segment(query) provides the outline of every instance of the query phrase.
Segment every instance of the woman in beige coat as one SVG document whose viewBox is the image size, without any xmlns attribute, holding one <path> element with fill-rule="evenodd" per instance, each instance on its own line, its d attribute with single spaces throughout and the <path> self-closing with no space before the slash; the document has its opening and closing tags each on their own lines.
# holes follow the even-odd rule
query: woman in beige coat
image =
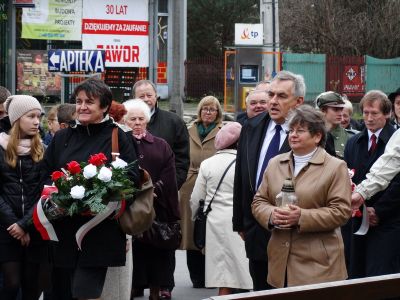
<svg viewBox="0 0 400 300">
<path fill-rule="evenodd" d="M 347 279 L 347 274 L 345 263 L 343 242 L 341 234 L 340 226 L 346 223 L 351 214 L 350 200 L 351 196 L 350 180 L 345 162 L 335 158 L 326 153 L 323 148 L 326 138 L 326 131 L 323 118 L 321 114 L 309 106 L 302 106 L 294 111 L 289 120 L 289 141 L 292 151 L 278 156 L 271 160 L 264 174 L 263 180 L 252 204 L 252 212 L 259 223 L 266 228 L 273 231 L 267 249 L 269 265 L 268 283 L 275 287 L 293 286 Z M 290 177 L 294 183 L 298 204 L 289 206 L 285 208 L 277 208 L 275 200 L 277 195 L 281 190 L 283 181 Z"/>
<path fill-rule="evenodd" d="M 182 240 L 181 248 L 187 250 L 187 263 L 193 287 L 198 288 L 204 287 L 204 283 L 205 277 L 204 273 L 205 265 L 204 257 L 199 250 L 195 246 L 193 240 L 193 228 L 192 213 L 190 207 L 190 200 L 194 185 L 196 181 L 201 162 L 215 154 L 216 150 L 214 144 L 215 136 L 222 126 L 222 110 L 218 99 L 212 96 L 205 96 L 199 103 L 197 109 L 197 118 L 193 125 L 189 128 L 190 150 L 190 165 L 186 181 L 183 185 L 180 191 L 180 204 L 181 218 Z"/>
</svg>

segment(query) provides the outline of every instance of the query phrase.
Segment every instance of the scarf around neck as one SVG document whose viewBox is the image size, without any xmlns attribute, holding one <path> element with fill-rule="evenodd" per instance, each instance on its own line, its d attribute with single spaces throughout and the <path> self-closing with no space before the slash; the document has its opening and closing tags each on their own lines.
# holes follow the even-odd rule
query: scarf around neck
<svg viewBox="0 0 400 300">
<path fill-rule="evenodd" d="M 141 140 L 141 139 L 146 137 L 146 135 L 147 131 L 145 131 L 142 133 L 137 135 L 132 133 L 132 134 L 137 140 Z"/>
<path fill-rule="evenodd" d="M 201 123 L 198 123 L 197 126 L 198 133 L 201 141 L 203 141 L 208 134 L 216 127 L 216 123 L 215 122 L 208 125 L 210 126 L 207 127 L 203 127 L 205 126 Z"/>
<path fill-rule="evenodd" d="M 17 153 L 19 156 L 23 156 L 30 155 L 31 151 L 31 139 L 19 139 L 19 143 L 17 147 Z M 5 150 L 6 150 L 9 142 L 10 136 L 7 134 L 3 132 L 1 133 L 0 134 L 0 146 Z"/>
</svg>

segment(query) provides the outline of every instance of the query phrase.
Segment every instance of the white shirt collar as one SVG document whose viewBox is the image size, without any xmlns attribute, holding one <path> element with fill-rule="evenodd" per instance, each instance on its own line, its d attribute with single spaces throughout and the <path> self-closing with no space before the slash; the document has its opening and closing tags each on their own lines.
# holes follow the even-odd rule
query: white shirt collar
<svg viewBox="0 0 400 300">
<path fill-rule="evenodd" d="M 381 129 L 380 129 L 375 132 L 374 133 L 369 130 L 368 131 L 368 139 L 370 140 L 373 133 L 375 135 L 378 140 L 380 134 L 383 129 L 382 127 Z"/>
</svg>

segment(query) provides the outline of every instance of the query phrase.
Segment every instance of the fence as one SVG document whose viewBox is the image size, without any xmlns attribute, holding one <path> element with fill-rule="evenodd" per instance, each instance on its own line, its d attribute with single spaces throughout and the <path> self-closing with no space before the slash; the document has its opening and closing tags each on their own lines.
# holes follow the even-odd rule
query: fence
<svg viewBox="0 0 400 300">
<path fill-rule="evenodd" d="M 383 91 L 388 94 L 397 90 L 400 86 L 400 57 L 391 59 L 380 59 L 374 58 L 370 56 L 366 56 L 366 86 L 367 90 L 378 89 Z"/>
<path fill-rule="evenodd" d="M 313 101 L 320 92 L 332 90 L 342 94 L 346 94 L 352 102 L 358 102 L 367 91 L 374 89 L 378 89 L 388 94 L 396 90 L 400 87 L 400 57 L 391 59 L 379 59 L 368 56 L 328 56 L 324 54 L 310 54 L 282 53 L 282 69 L 290 71 L 304 76 L 306 85 L 306 101 Z M 233 73 L 235 70 L 224 70 L 223 72 L 216 75 L 221 77 L 225 74 Z M 225 88 L 228 94 L 232 88 L 227 81 Z M 234 53 L 228 53 L 230 60 L 234 59 Z M 192 82 L 190 83 L 195 85 L 198 83 Z M 226 68 L 233 68 L 227 65 Z M 190 82 L 189 77 L 186 82 Z"/>
<path fill-rule="evenodd" d="M 297 74 L 302 74 L 304 77 L 306 85 L 306 100 L 310 100 L 315 99 L 317 95 L 325 90 L 325 82 L 326 64 L 325 55 L 321 54 L 300 54 L 284 53 L 282 60 L 282 69 L 285 70 L 291 71 Z"/>
<path fill-rule="evenodd" d="M 189 60 L 185 61 L 185 73 L 186 77 L 185 88 L 185 93 L 186 97 L 200 98 L 209 95 L 214 95 L 220 98 L 223 98 L 224 84 L 224 58 L 206 57 Z"/>
</svg>

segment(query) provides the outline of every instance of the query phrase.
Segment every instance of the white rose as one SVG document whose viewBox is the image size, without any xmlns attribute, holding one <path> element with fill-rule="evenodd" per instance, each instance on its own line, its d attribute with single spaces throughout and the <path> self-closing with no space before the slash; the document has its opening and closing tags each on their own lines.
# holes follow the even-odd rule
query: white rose
<svg viewBox="0 0 400 300">
<path fill-rule="evenodd" d="M 95 165 L 91 164 L 90 164 L 86 166 L 85 166 L 83 170 L 83 176 L 87 179 L 89 179 L 93 177 L 97 174 L 97 167 Z"/>
<path fill-rule="evenodd" d="M 75 186 L 71 188 L 70 194 L 73 199 L 82 199 L 84 196 L 85 192 L 85 188 L 82 186 Z"/>
<path fill-rule="evenodd" d="M 104 182 L 108 182 L 110 181 L 112 176 L 112 172 L 109 168 L 105 167 L 102 167 L 99 172 L 98 176 L 97 177 L 98 179 Z"/>
<path fill-rule="evenodd" d="M 121 169 L 125 168 L 128 164 L 128 163 L 121 159 L 117 157 L 116 160 L 111 163 L 112 166 L 117 169 Z"/>
</svg>

